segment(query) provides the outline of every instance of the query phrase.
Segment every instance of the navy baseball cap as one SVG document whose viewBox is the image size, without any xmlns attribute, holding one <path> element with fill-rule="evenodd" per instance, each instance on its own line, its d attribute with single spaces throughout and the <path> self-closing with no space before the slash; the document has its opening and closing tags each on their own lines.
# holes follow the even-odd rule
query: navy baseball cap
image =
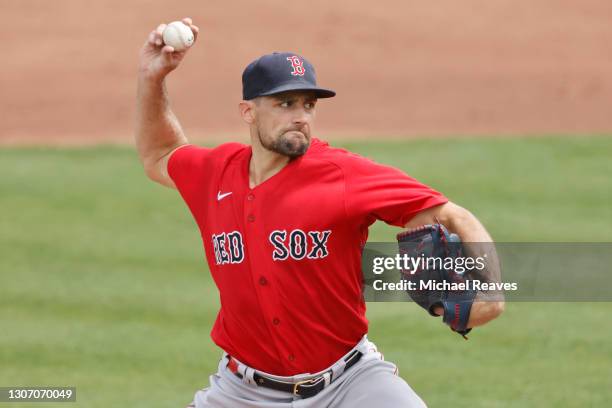
<svg viewBox="0 0 612 408">
<path fill-rule="evenodd" d="M 271 95 L 287 91 L 298 90 L 304 90 L 315 91 L 317 98 L 328 98 L 337 95 L 334 91 L 317 87 L 316 76 L 314 68 L 311 63 L 298 54 L 286 52 L 281 53 L 276 52 L 262 56 L 249 64 L 245 69 L 242 75 L 243 95 L 243 100 L 250 100 L 259 96 Z"/>
</svg>

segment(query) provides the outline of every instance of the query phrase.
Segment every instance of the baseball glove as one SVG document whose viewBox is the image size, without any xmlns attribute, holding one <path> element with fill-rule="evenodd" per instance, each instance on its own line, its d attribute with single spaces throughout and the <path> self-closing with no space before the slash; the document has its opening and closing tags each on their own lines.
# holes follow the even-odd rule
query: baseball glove
<svg viewBox="0 0 612 408">
<path fill-rule="evenodd" d="M 443 320 L 451 329 L 467 339 L 466 334 L 472 330 L 467 328 L 471 307 L 477 292 L 470 288 L 469 277 L 469 271 L 464 268 L 457 268 L 457 260 L 463 257 L 463 248 L 459 236 L 455 234 L 450 234 L 444 226 L 439 224 L 426 225 L 398 234 L 399 252 L 408 267 L 401 270 L 402 280 L 413 282 L 411 289 L 407 291 L 411 298 L 431 315 L 438 316 L 433 312 L 436 305 L 444 308 Z"/>
</svg>

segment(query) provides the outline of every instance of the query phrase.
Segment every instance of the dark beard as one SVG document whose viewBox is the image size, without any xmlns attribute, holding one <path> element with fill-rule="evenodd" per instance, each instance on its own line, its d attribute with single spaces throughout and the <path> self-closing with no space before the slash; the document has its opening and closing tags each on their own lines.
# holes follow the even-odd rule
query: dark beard
<svg viewBox="0 0 612 408">
<path fill-rule="evenodd" d="M 288 157 L 292 159 L 299 157 L 305 154 L 308 149 L 310 144 L 310 140 L 303 142 L 294 139 L 290 139 L 285 132 L 279 138 L 272 142 L 267 142 L 262 137 L 261 133 L 258 129 L 258 134 L 260 142 L 264 148 L 274 152 Z"/>
</svg>

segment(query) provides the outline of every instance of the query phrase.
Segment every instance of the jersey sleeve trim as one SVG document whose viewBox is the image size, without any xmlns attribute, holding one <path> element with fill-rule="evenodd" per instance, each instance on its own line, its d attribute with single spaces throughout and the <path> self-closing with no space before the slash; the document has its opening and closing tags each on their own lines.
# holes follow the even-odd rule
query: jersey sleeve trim
<svg viewBox="0 0 612 408">
<path fill-rule="evenodd" d="M 194 145 L 188 143 L 179 146 L 173 149 L 168 155 L 166 162 L 165 168 L 163 169 L 168 177 L 173 178 L 170 173 L 170 162 L 175 153 L 179 150 L 185 147 Z"/>
<path fill-rule="evenodd" d="M 174 173 L 173 169 L 172 158 L 176 156 L 175 153 L 185 147 L 193 146 L 192 144 L 188 143 L 179 146 L 175 148 L 169 153 L 168 154 L 168 160 L 166 160 L 166 172 L 171 179 L 174 180 L 173 173 Z"/>
<path fill-rule="evenodd" d="M 449 200 L 445 196 L 442 195 L 438 196 L 433 196 L 426 199 L 421 208 L 417 211 L 405 214 L 400 220 L 401 226 L 399 227 L 404 227 L 411 219 L 421 212 L 434 207 L 447 203 Z"/>
</svg>

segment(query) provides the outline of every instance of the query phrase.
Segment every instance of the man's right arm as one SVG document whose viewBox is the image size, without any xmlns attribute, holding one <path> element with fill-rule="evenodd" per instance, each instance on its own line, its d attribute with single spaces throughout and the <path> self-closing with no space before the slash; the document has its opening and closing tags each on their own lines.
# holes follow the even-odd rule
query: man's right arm
<svg viewBox="0 0 612 408">
<path fill-rule="evenodd" d="M 138 78 L 136 127 L 135 132 L 135 140 L 138 153 L 147 175 L 150 179 L 168 187 L 175 188 L 174 183 L 168 175 L 167 166 L 170 156 L 174 150 L 188 142 L 178 120 L 170 108 L 165 82 L 165 77 L 179 65 L 188 50 L 177 52 L 171 47 L 163 44 L 161 36 L 166 25 L 162 24 L 155 30 L 151 32 L 140 53 L 140 64 Z M 198 28 L 192 24 L 191 19 L 186 18 L 182 21 L 191 28 L 197 38 Z"/>
</svg>

